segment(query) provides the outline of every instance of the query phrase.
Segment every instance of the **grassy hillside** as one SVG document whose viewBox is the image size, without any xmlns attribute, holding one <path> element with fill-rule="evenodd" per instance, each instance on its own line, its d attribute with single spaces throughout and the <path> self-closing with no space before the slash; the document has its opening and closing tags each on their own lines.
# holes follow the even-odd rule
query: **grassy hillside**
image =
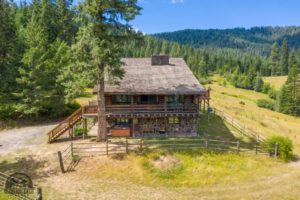
<svg viewBox="0 0 300 200">
<path fill-rule="evenodd" d="M 228 84 L 225 86 L 221 84 L 223 82 L 221 76 L 214 76 L 212 84 L 206 85 L 212 89 L 211 95 L 212 95 L 211 105 L 216 108 L 226 112 L 237 119 L 248 127 L 260 133 L 265 136 L 278 135 L 286 136 L 293 140 L 295 146 L 295 150 L 299 155 L 300 151 L 300 138 L 299 134 L 300 126 L 300 118 L 290 116 L 266 109 L 260 108 L 255 104 L 258 99 L 270 99 L 267 95 L 260 93 L 254 91 L 236 88 Z"/>
<path fill-rule="evenodd" d="M 283 86 L 287 79 L 287 76 L 276 76 L 272 77 L 264 77 L 263 80 L 264 82 L 268 83 L 272 86 L 277 90 L 280 90 L 282 86 Z"/>
</svg>

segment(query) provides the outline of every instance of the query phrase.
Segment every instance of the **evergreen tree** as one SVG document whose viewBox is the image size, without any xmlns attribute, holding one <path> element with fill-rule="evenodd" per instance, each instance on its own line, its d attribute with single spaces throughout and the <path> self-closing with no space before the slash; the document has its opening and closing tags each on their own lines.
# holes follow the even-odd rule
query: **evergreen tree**
<svg viewBox="0 0 300 200">
<path fill-rule="evenodd" d="M 289 50 L 288 43 L 287 39 L 284 39 L 283 41 L 281 53 L 281 75 L 286 75 L 288 74 L 289 66 Z"/>
<path fill-rule="evenodd" d="M 261 73 L 258 73 L 255 79 L 254 86 L 254 90 L 258 92 L 261 92 L 264 84 L 263 80 L 260 74 Z"/>
<path fill-rule="evenodd" d="M 18 53 L 18 45 L 16 29 L 14 22 L 14 18 L 13 13 L 11 9 L 11 5 L 5 0 L 0 0 L 0 103 L 4 101 L 8 101 L 8 96 L 10 99 L 10 94 L 15 88 L 15 79 L 17 75 L 17 68 L 19 61 L 18 62 L 19 57 Z"/>
<path fill-rule="evenodd" d="M 270 60 L 271 75 L 274 76 L 280 75 L 280 71 L 279 62 L 280 62 L 279 55 L 279 49 L 278 44 L 277 42 L 273 44 L 271 53 Z"/>
<path fill-rule="evenodd" d="M 82 23 L 86 23 L 80 28 L 85 30 L 80 31 L 80 37 L 87 39 L 89 46 L 92 66 L 94 66 L 96 71 L 96 77 L 98 88 L 98 135 L 97 139 L 98 141 L 106 139 L 106 116 L 105 112 L 104 83 L 104 76 L 106 75 L 110 78 L 112 82 L 116 82 L 116 77 L 122 77 L 123 71 L 121 68 L 121 58 L 122 48 L 128 39 L 133 39 L 135 35 L 133 29 L 128 23 L 135 18 L 136 15 L 139 14 L 140 9 L 137 5 L 137 0 L 116 0 L 112 1 L 100 0 L 85 0 L 80 7 L 80 12 Z"/>
<path fill-rule="evenodd" d="M 280 111 L 284 113 L 293 115 L 298 116 L 300 116 L 300 77 L 299 72 L 296 66 L 294 66 L 296 65 L 292 66 L 289 73 L 287 82 L 285 84 L 282 89 L 280 97 Z"/>
</svg>

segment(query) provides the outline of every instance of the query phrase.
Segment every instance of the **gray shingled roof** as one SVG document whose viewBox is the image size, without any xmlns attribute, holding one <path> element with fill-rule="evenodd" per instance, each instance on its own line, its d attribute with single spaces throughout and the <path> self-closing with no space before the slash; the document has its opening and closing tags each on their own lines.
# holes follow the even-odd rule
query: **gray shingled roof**
<svg viewBox="0 0 300 200">
<path fill-rule="evenodd" d="M 170 58 L 169 65 L 151 65 L 151 58 L 125 58 L 121 60 L 124 64 L 123 67 L 125 71 L 124 77 L 119 81 L 121 83 L 118 85 L 110 85 L 106 82 L 105 89 L 105 93 L 108 94 L 174 94 L 186 94 L 184 95 L 200 94 L 205 91 L 204 87 L 200 84 L 189 68 L 185 62 L 182 58 Z M 93 92 L 97 91 L 96 85 Z"/>
</svg>

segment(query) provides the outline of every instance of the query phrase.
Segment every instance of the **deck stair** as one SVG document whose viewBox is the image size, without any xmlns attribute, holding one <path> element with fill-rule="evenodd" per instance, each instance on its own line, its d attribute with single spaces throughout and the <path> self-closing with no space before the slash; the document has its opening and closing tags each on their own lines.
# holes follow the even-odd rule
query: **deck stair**
<svg viewBox="0 0 300 200">
<path fill-rule="evenodd" d="M 58 125 L 49 132 L 48 133 L 48 142 L 50 143 L 54 141 L 63 134 L 67 131 L 69 130 L 73 130 L 73 126 L 77 123 L 82 119 L 83 111 L 82 107 L 73 112 L 69 117 L 68 117 L 64 120 Z"/>
</svg>

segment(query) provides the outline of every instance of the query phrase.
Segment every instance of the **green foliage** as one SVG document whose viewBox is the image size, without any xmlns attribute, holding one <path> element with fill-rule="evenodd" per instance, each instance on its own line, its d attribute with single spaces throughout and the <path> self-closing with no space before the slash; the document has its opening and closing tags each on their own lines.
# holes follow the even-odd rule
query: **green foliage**
<svg viewBox="0 0 300 200">
<path fill-rule="evenodd" d="M 289 138 L 280 136 L 273 136 L 268 138 L 262 143 L 262 145 L 263 149 L 267 151 L 271 154 L 274 155 L 275 148 L 275 144 L 278 144 L 278 155 L 282 160 L 287 161 L 291 160 L 293 157 L 293 146 L 292 142 Z"/>
<path fill-rule="evenodd" d="M 289 73 L 288 79 L 281 91 L 279 99 L 280 103 L 280 112 L 296 116 L 300 116 L 300 75 L 298 70 L 296 66 L 294 64 L 291 69 Z"/>
<path fill-rule="evenodd" d="M 272 110 L 274 110 L 274 105 L 273 101 L 265 99 L 258 99 L 256 103 L 258 107 L 265 108 Z"/>
<path fill-rule="evenodd" d="M 283 41 L 282 47 L 281 58 L 281 64 L 280 62 L 281 68 L 281 75 L 286 75 L 288 74 L 289 66 L 289 48 L 287 39 L 285 38 Z"/>
<path fill-rule="evenodd" d="M 273 88 L 275 87 L 270 87 L 267 93 L 270 98 L 275 100 L 277 98 L 278 94 L 278 92 Z"/>
<path fill-rule="evenodd" d="M 280 75 L 280 69 L 279 64 L 280 60 L 279 53 L 279 46 L 277 42 L 275 42 L 272 47 L 272 49 L 270 57 L 270 63 L 271 75 L 273 76 Z"/>
<path fill-rule="evenodd" d="M 83 128 L 79 127 L 76 127 L 74 131 L 74 135 L 76 136 L 80 136 L 83 135 Z"/>
</svg>

